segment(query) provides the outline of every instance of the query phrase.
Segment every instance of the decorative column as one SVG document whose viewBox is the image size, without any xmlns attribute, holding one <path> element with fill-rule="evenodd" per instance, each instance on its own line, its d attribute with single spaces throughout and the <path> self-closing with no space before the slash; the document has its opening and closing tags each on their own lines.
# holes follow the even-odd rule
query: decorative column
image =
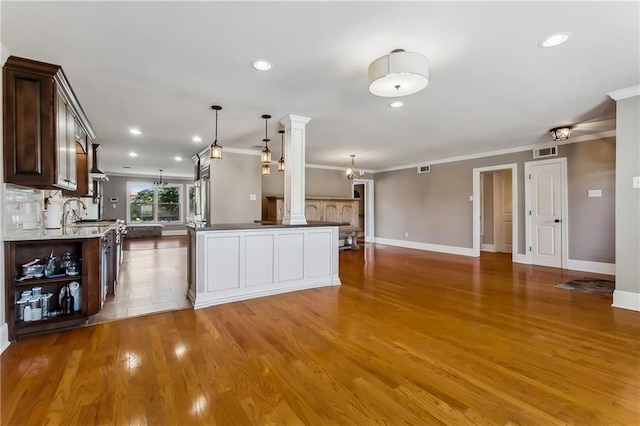
<svg viewBox="0 0 640 426">
<path fill-rule="evenodd" d="M 307 117 L 299 116 L 290 114 L 279 121 L 285 126 L 284 150 L 285 154 L 284 200 L 283 224 L 295 225 L 306 224 L 305 209 L 305 133 L 306 124 L 312 119 Z"/>
<path fill-rule="evenodd" d="M 607 94 L 616 101 L 616 173 L 615 196 L 615 289 L 613 295 L 613 307 L 640 311 L 640 167 L 640 124 L 638 120 L 640 113 L 640 86 L 635 86 Z"/>
</svg>

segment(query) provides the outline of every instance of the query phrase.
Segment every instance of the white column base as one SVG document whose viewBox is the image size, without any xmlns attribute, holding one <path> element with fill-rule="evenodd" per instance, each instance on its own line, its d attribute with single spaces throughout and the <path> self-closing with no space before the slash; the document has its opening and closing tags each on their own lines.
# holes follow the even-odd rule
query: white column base
<svg viewBox="0 0 640 426">
<path fill-rule="evenodd" d="M 293 216 L 286 216 L 286 214 L 283 218 L 282 223 L 288 225 L 305 225 L 307 224 L 306 217 L 304 216 L 297 216 L 299 215 Z"/>
<path fill-rule="evenodd" d="M 640 293 L 636 293 L 618 290 L 614 290 L 612 307 L 626 309 L 640 312 Z"/>
</svg>

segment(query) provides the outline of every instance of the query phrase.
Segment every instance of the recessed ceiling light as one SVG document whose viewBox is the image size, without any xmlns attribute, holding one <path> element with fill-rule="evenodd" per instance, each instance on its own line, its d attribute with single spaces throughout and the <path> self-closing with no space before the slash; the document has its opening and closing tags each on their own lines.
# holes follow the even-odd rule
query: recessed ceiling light
<svg viewBox="0 0 640 426">
<path fill-rule="evenodd" d="M 134 152 L 130 152 L 129 155 L 131 157 L 137 157 L 138 155 L 138 154 Z"/>
<path fill-rule="evenodd" d="M 176 161 L 182 161 L 182 157 L 178 156 L 175 156 L 174 159 Z"/>
<path fill-rule="evenodd" d="M 256 61 L 252 63 L 253 68 L 260 71 L 264 71 L 268 70 L 272 68 L 272 63 L 269 61 L 261 59 Z"/>
<path fill-rule="evenodd" d="M 197 143 L 202 142 L 202 138 L 201 137 L 196 135 L 192 139 L 192 141 Z"/>
<path fill-rule="evenodd" d="M 129 131 L 130 134 L 137 135 L 141 135 L 142 133 L 139 129 L 135 128 L 131 128 Z"/>
<path fill-rule="evenodd" d="M 394 108 L 399 108 L 403 106 L 405 104 L 401 101 L 394 101 L 389 104 L 389 107 Z"/>
<path fill-rule="evenodd" d="M 571 35 L 571 32 L 561 32 L 550 35 L 538 43 L 538 46 L 544 48 L 557 46 L 563 43 L 568 40 Z"/>
</svg>

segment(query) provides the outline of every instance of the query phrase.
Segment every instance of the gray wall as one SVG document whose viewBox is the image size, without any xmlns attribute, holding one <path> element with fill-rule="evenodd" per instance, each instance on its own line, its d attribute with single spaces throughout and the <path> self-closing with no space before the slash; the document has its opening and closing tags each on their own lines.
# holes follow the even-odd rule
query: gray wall
<svg viewBox="0 0 640 426">
<path fill-rule="evenodd" d="M 615 138 L 608 138 L 581 143 L 577 143 L 564 146 L 562 152 L 567 158 L 568 189 L 569 239 L 569 259 L 586 260 L 608 263 L 615 263 L 615 157 L 616 147 Z M 588 198 L 588 190 L 602 190 L 602 198 Z"/>
<path fill-rule="evenodd" d="M 524 162 L 533 161 L 531 150 L 521 152 L 448 163 L 432 165 L 430 173 L 417 174 L 414 168 L 375 174 L 375 199 L 376 237 L 468 248 L 472 248 L 472 202 L 468 199 L 472 192 L 472 177 L 474 168 L 514 163 L 518 165 L 517 187 L 518 195 L 518 242 L 517 253 L 525 254 L 525 233 Z M 570 203 L 578 201 L 597 205 L 597 209 L 584 209 L 569 206 L 569 223 L 575 224 L 569 228 L 569 259 L 603 262 L 613 262 L 614 243 L 609 231 L 613 226 L 613 205 L 608 198 L 583 200 L 584 188 L 603 189 L 603 197 L 610 188 L 610 181 L 616 166 L 608 159 L 615 147 L 614 138 L 559 146 L 559 157 L 568 157 Z M 591 165 L 597 156 L 605 156 L 596 170 Z M 597 233 L 591 232 L 593 228 L 599 228 Z M 587 233 L 592 236 L 578 235 Z"/>
<path fill-rule="evenodd" d="M 640 189 L 632 189 L 632 178 L 640 175 L 640 123 L 638 119 L 640 115 L 640 96 L 617 101 L 617 120 L 616 189 L 616 226 L 615 232 L 616 238 L 616 290 L 636 293 L 640 293 Z"/>
<path fill-rule="evenodd" d="M 375 174 L 375 235 L 378 237 L 468 248 L 472 248 L 472 203 L 469 199 L 473 192 L 472 181 L 474 168 L 514 163 L 518 163 L 519 171 L 518 181 L 519 241 L 518 253 L 524 253 L 524 190 L 523 163 L 532 160 L 532 151 L 522 152 L 462 161 L 432 165 L 429 173 L 417 174 L 415 168 Z M 404 236 L 405 232 L 409 233 L 408 238 Z"/>
<path fill-rule="evenodd" d="M 261 218 L 262 178 L 260 172 L 259 156 L 229 153 L 224 153 L 223 161 L 211 161 L 211 169 L 210 185 L 211 193 L 210 222 L 215 224 L 230 223 L 250 223 Z M 272 166 L 272 176 L 278 173 L 276 168 Z M 255 194 L 256 200 L 250 200 L 250 194 Z"/>
<path fill-rule="evenodd" d="M 126 201 L 129 195 L 127 193 L 127 182 L 153 182 L 159 178 L 130 175 L 132 176 L 115 176 L 111 175 L 108 182 L 103 182 L 103 187 L 104 209 L 103 218 L 108 220 L 121 219 L 126 219 L 127 215 L 126 207 L 127 203 Z M 171 178 L 164 178 L 168 183 L 179 184 L 192 184 L 193 180 L 187 180 Z M 164 225 L 164 230 L 181 230 L 186 229 L 184 225 L 168 225 Z M 183 210 L 186 214 L 186 191 L 183 189 Z M 109 201 L 111 197 L 117 197 L 118 201 L 115 205 Z"/>
</svg>

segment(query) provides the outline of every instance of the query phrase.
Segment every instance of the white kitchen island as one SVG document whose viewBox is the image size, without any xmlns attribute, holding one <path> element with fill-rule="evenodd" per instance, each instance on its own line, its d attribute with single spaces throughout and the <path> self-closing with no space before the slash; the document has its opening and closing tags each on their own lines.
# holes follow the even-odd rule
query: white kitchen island
<svg viewBox="0 0 640 426">
<path fill-rule="evenodd" d="M 196 309 L 224 303 L 318 287 L 340 285 L 338 270 L 338 224 L 318 223 L 304 225 L 254 224 L 227 224 L 198 227 L 188 226 L 188 296 Z"/>
</svg>

